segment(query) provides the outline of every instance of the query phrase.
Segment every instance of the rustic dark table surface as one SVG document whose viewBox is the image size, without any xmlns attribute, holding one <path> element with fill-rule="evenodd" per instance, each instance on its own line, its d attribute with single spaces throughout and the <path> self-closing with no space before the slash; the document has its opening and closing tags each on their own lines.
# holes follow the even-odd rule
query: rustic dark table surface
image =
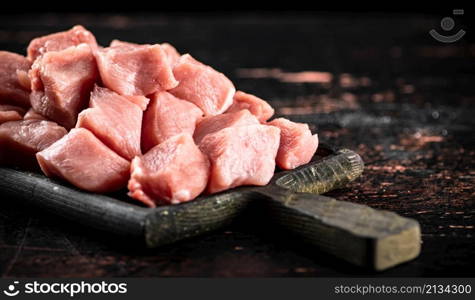
<svg viewBox="0 0 475 300">
<path fill-rule="evenodd" d="M 210 234 L 154 250 L 138 249 L 125 240 L 118 241 L 33 209 L 19 206 L 14 199 L 0 196 L 0 276 L 7 277 L 188 276 L 209 277 L 314 276 L 474 276 L 475 192 L 475 43 L 473 37 L 475 29 L 464 23 L 464 17 L 457 17 L 455 30 L 465 28 L 467 35 L 454 44 L 443 44 L 431 38 L 427 32 L 433 28 L 442 33 L 439 22 L 444 15 L 402 14 L 243 13 L 227 15 L 81 14 L 2 15 L 0 25 L 0 49 L 24 53 L 29 40 L 40 35 L 68 28 L 75 24 L 83 24 L 93 31 L 101 44 L 106 45 L 114 38 L 147 43 L 167 41 L 227 74 L 240 89 L 253 93 L 271 101 L 277 113 L 298 121 L 310 123 L 323 142 L 356 150 L 367 163 L 363 176 L 344 189 L 329 193 L 333 197 L 393 211 L 418 220 L 422 228 L 422 253 L 418 259 L 381 273 L 375 273 L 351 266 L 298 241 L 254 213 L 247 213 L 231 226 Z"/>
</svg>

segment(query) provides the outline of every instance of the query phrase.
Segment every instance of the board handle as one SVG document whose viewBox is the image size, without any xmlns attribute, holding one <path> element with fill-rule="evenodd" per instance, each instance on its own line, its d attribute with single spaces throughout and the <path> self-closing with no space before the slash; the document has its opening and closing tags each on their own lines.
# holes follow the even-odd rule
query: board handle
<svg viewBox="0 0 475 300">
<path fill-rule="evenodd" d="M 276 186 L 297 192 L 306 192 L 314 194 L 321 194 L 335 189 L 344 187 L 345 185 L 359 177 L 362 173 L 364 169 L 364 163 L 360 156 L 352 150 L 344 149 L 335 150 L 329 146 L 324 144 L 319 146 L 318 153 L 323 157 L 294 170 L 280 173 L 273 179 L 271 185 Z"/>
<path fill-rule="evenodd" d="M 367 206 L 343 201 L 339 201 L 329 197 L 307 193 L 296 193 L 283 189 L 267 189 L 258 193 L 265 196 L 265 205 L 270 217 L 276 222 L 285 227 L 295 234 L 326 252 L 356 265 L 376 270 L 383 270 L 415 258 L 419 255 L 421 242 L 420 233 L 420 227 L 417 221 L 400 216 L 392 212 L 373 209 Z"/>
<path fill-rule="evenodd" d="M 317 195 L 342 186 L 358 177 L 363 172 L 363 163 L 358 154 L 346 149 L 342 149 L 322 159 L 293 172 L 284 173 L 275 180 L 272 185 L 262 189 L 256 189 L 257 197 L 264 200 L 265 211 L 269 213 L 270 218 L 311 244 L 330 254 L 356 265 L 376 270 L 383 270 L 413 259 L 419 255 L 421 246 L 420 224 L 412 219 L 402 217 L 392 212 L 374 209 L 364 205 L 342 201 L 319 195 Z"/>
</svg>

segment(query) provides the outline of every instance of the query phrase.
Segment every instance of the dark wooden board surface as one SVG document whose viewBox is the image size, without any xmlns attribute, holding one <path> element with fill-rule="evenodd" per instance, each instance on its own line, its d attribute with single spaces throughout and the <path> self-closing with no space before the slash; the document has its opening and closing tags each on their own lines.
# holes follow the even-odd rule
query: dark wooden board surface
<svg viewBox="0 0 475 300">
<path fill-rule="evenodd" d="M 248 209 L 274 224 L 274 231 L 285 231 L 293 234 L 312 247 L 357 266 L 375 270 L 384 270 L 414 259 L 420 254 L 421 242 L 420 225 L 416 220 L 399 216 L 393 212 L 374 209 L 365 205 L 333 199 L 322 194 L 344 187 L 363 174 L 364 164 L 359 155 L 348 149 L 335 149 L 321 142 L 316 153 L 308 163 L 289 171 L 277 170 L 268 184 L 264 186 L 245 186 L 210 195 L 203 195 L 192 201 L 175 205 L 166 205 L 153 208 L 142 207 L 141 203 L 128 197 L 126 189 L 108 194 L 97 194 L 80 190 L 61 180 L 51 179 L 38 172 L 30 172 L 20 169 L 0 167 L 0 191 L 4 196 L 14 198 L 15 204 L 38 209 L 44 213 L 84 226 L 85 231 L 112 238 L 117 241 L 127 240 L 129 245 L 136 248 L 157 248 L 203 235 L 227 226 Z"/>
<path fill-rule="evenodd" d="M 108 239 L 75 225 L 26 207 L 19 208 L 14 199 L 0 195 L 0 273 L 2 277 L 145 276 L 380 276 L 473 276 L 474 265 L 471 259 L 475 251 L 474 234 L 474 219 L 475 143 L 474 139 L 475 63 L 475 44 L 470 33 L 456 44 L 446 45 L 433 41 L 427 33 L 431 28 L 438 28 L 441 16 L 432 15 L 348 14 L 261 15 L 241 13 L 224 15 L 165 15 L 153 14 L 119 15 L 61 15 L 47 14 L 2 16 L 0 27 L 0 49 L 23 53 L 29 39 L 44 33 L 67 28 L 76 23 L 87 25 L 104 45 L 114 38 L 140 42 L 169 41 L 183 52 L 189 52 L 227 74 L 239 88 L 256 94 L 271 101 L 278 113 L 297 121 L 308 122 L 325 142 L 356 150 L 366 163 L 365 173 L 347 188 L 329 193 L 331 197 L 393 211 L 420 221 L 423 241 L 421 256 L 417 260 L 381 273 L 360 269 L 335 259 L 274 228 L 263 216 L 250 212 L 225 229 L 201 237 L 153 250 L 138 250 L 123 241 Z M 309 78 L 319 82 L 301 83 L 305 76 L 293 74 L 302 71 L 329 72 Z M 463 19 L 457 19 L 457 25 L 464 25 Z"/>
</svg>

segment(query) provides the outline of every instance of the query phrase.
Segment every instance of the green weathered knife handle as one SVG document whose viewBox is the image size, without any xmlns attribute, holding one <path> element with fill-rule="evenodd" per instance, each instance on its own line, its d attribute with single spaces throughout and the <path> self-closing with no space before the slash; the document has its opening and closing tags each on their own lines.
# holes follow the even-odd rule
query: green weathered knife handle
<svg viewBox="0 0 475 300">
<path fill-rule="evenodd" d="M 410 260 L 419 255 L 421 242 L 419 225 L 417 221 L 403 217 L 391 212 L 373 209 L 367 206 L 348 202 L 340 201 L 328 197 L 317 195 L 337 187 L 342 186 L 358 177 L 364 168 L 361 158 L 354 152 L 343 149 L 310 166 L 287 174 L 283 174 L 274 180 L 273 184 L 263 189 L 257 190 L 257 196 L 264 200 L 265 207 L 271 218 L 305 240 L 324 251 L 347 261 L 353 264 L 377 270 L 382 270 Z"/>
</svg>

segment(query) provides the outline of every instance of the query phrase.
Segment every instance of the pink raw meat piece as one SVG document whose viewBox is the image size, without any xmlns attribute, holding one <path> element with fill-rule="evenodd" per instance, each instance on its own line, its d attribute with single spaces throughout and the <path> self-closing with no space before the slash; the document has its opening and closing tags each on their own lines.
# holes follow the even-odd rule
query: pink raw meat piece
<svg viewBox="0 0 475 300">
<path fill-rule="evenodd" d="M 312 136 L 308 124 L 300 123 L 296 123 L 283 118 L 277 118 L 267 124 L 280 128 L 281 134 L 280 145 L 276 160 L 278 166 L 283 169 L 289 170 L 310 162 L 318 147 L 319 140 L 317 134 Z"/>
<path fill-rule="evenodd" d="M 115 39 L 113 40 L 112 40 L 109 46 L 112 47 L 125 47 L 136 48 L 141 46 L 141 44 L 129 42 L 119 40 Z M 150 44 L 145 44 L 148 45 Z M 144 45 L 143 43 L 142 45 Z"/>
<path fill-rule="evenodd" d="M 235 112 L 240 110 L 245 109 L 249 110 L 253 115 L 255 115 L 260 122 L 263 123 L 272 117 L 274 113 L 274 109 L 264 100 L 253 95 L 245 93 L 241 91 L 237 91 L 234 96 L 233 103 L 227 111 L 228 112 Z"/>
<path fill-rule="evenodd" d="M 21 120 L 24 118 L 22 118 L 21 114 L 16 111 L 12 110 L 2 111 L 0 107 L 0 124 L 2 124 L 6 122 L 13 121 Z"/>
<path fill-rule="evenodd" d="M 207 189 L 208 193 L 216 193 L 231 188 L 243 185 L 266 185 L 271 179 L 274 173 L 275 167 L 275 159 L 279 146 L 280 134 L 280 130 L 276 127 L 258 124 L 260 125 L 229 127 L 208 135 L 203 139 L 199 146 L 203 153 L 206 153 L 211 163 L 211 169 L 210 178 Z"/>
<path fill-rule="evenodd" d="M 36 157 L 44 174 L 49 177 L 56 177 L 64 179 L 79 188 L 93 192 L 102 193 L 115 191 L 125 187 L 129 176 L 130 163 L 110 149 L 106 146 L 89 131 L 83 128 L 76 128 L 71 130 L 68 134 L 44 150 L 37 153 Z"/>
<path fill-rule="evenodd" d="M 35 155 L 38 151 L 45 149 L 68 133 L 63 127 L 62 127 L 53 122 L 37 120 L 22 120 L 20 121 L 13 121 L 4 123 L 0 125 L 0 163 L 4 164 L 27 167 L 38 167 Z"/>
<path fill-rule="evenodd" d="M 0 51 L 0 102 L 20 106 L 26 108 L 30 107 L 29 98 L 30 90 L 26 87 L 24 87 L 17 74 L 17 72 L 27 72 L 30 67 L 29 61 L 23 56 L 13 53 L 5 51 Z"/>
<path fill-rule="evenodd" d="M 153 94 L 151 98 L 151 103 L 145 113 L 142 128 L 142 150 L 146 152 L 153 147 L 163 142 L 173 136 L 182 133 L 186 133 L 193 134 L 197 121 L 202 118 L 203 113 L 199 108 L 192 103 L 178 98 L 167 92 L 164 91 Z"/>
<path fill-rule="evenodd" d="M 212 68 L 197 61 L 188 54 L 184 54 L 174 68 L 173 73 L 180 84 L 175 88 L 168 91 L 181 99 L 187 100 L 195 104 L 204 112 L 205 116 L 221 114 L 227 110 L 232 104 L 235 88 L 232 82 L 223 74 L 217 71 Z"/>
<path fill-rule="evenodd" d="M 30 96 L 31 104 L 35 111 L 54 121 L 68 129 L 74 127 L 79 112 L 86 107 L 89 99 L 89 95 L 98 77 L 98 73 L 96 65 L 95 59 L 89 46 L 85 44 L 81 44 L 61 51 L 48 52 L 35 61 L 29 73 L 33 90 Z"/>
<path fill-rule="evenodd" d="M 160 90 L 167 90 L 176 87 L 178 84 L 174 76 L 166 54 L 160 45 L 137 45 L 121 42 L 116 42 L 115 45 L 107 48 L 99 49 L 96 54 L 100 74 L 104 85 L 110 89 L 122 95 L 134 95 L 145 96 Z"/>
<path fill-rule="evenodd" d="M 207 135 L 228 127 L 238 126 L 255 125 L 259 124 L 259 120 L 246 109 L 235 112 L 222 114 L 214 116 L 209 116 L 202 119 L 197 125 L 193 136 L 196 144 L 199 145 L 204 137 Z"/>
<path fill-rule="evenodd" d="M 134 157 L 141 154 L 140 145 L 142 121 L 143 113 L 139 106 L 131 102 L 125 97 L 118 94 L 106 88 L 96 86 L 91 94 L 90 107 L 79 114 L 76 127 L 80 127 L 88 129 L 106 145 L 120 155 L 130 161 Z"/>
<path fill-rule="evenodd" d="M 134 158 L 131 165 L 131 177 L 128 184 L 129 191 L 129 196 L 142 202 L 151 208 L 161 204 L 175 204 L 188 201 L 197 197 L 206 187 L 209 176 L 209 162 L 207 158 L 194 143 L 190 134 L 184 133 L 172 137 L 164 142 L 156 146 L 142 156 Z"/>
<path fill-rule="evenodd" d="M 36 112 L 31 108 L 30 108 L 23 117 L 24 120 L 47 120 L 47 118 L 46 118 L 40 114 Z"/>
<path fill-rule="evenodd" d="M 176 48 L 171 45 L 172 44 L 166 43 L 161 43 L 160 45 L 166 54 L 170 64 L 173 67 L 178 61 L 180 57 L 180 55 Z M 131 47 L 144 46 L 136 43 L 132 43 L 118 40 L 113 40 L 110 44 L 111 47 L 118 46 Z"/>
<path fill-rule="evenodd" d="M 6 122 L 13 121 L 22 120 L 22 118 L 21 114 L 16 111 L 12 110 L 2 111 L 0 107 L 0 124 L 2 124 Z"/>
<path fill-rule="evenodd" d="M 84 28 L 83 26 L 77 25 L 67 31 L 54 33 L 48 35 L 33 39 L 30 43 L 27 50 L 28 55 L 28 59 L 33 63 L 36 59 L 36 58 L 50 51 L 59 51 L 63 50 L 72 46 L 76 46 L 82 43 L 90 45 L 91 49 L 95 50 L 97 47 L 97 43 L 95 38 L 93 34 Z"/>
<path fill-rule="evenodd" d="M 25 110 L 22 108 L 17 106 L 7 105 L 0 104 L 0 124 L 10 121 L 15 121 L 23 119 L 23 115 L 25 114 Z"/>
</svg>

